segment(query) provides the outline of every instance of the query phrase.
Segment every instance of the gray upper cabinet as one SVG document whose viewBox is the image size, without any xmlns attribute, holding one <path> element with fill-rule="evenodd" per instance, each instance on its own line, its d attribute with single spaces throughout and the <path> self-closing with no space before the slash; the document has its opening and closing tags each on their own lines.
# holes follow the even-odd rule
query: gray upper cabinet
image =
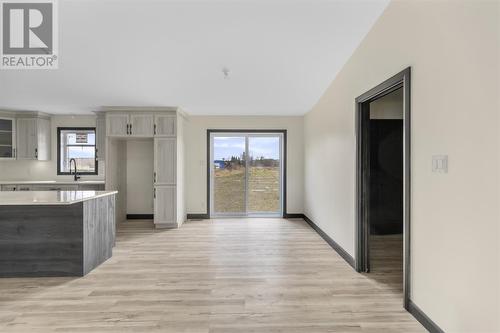
<svg viewBox="0 0 500 333">
<path fill-rule="evenodd" d="M 14 159 L 16 151 L 16 123 L 14 118 L 6 118 L 0 117 L 0 159 Z"/>
<path fill-rule="evenodd" d="M 168 114 L 167 115 L 161 114 L 157 114 L 154 119 L 155 125 L 155 136 L 159 137 L 164 136 L 168 136 L 175 137 L 176 135 L 176 115 L 172 115 Z"/>
<path fill-rule="evenodd" d="M 106 115 L 107 136 L 127 136 L 129 132 L 129 114 L 112 114 L 114 113 Z"/>
<path fill-rule="evenodd" d="M 46 160 L 50 160 L 51 156 L 50 145 L 51 147 L 51 135 L 50 120 L 39 118 L 17 118 L 17 129 L 16 134 L 17 140 L 17 159 Z"/>
<path fill-rule="evenodd" d="M 145 114 L 135 113 L 130 115 L 129 135 L 136 137 L 152 137 L 154 130 L 154 116 L 151 114 Z"/>
<path fill-rule="evenodd" d="M 154 183 L 157 185 L 171 185 L 176 184 L 176 138 L 155 138 L 154 143 Z"/>
<path fill-rule="evenodd" d="M 150 114 L 144 114 L 137 112 L 138 113 L 124 114 L 109 113 L 106 117 L 107 136 L 114 137 L 153 137 L 154 127 L 154 115 Z"/>
<path fill-rule="evenodd" d="M 36 147 L 37 149 L 37 140 L 36 119 L 33 118 L 17 119 L 17 159 L 35 159 L 37 156 Z"/>
<path fill-rule="evenodd" d="M 37 158 L 39 160 L 51 160 L 51 125 L 50 120 L 44 119 L 37 119 L 37 133 L 38 137 Z"/>
<path fill-rule="evenodd" d="M 106 119 L 103 115 L 99 115 L 97 118 L 96 123 L 96 154 L 97 160 L 105 160 L 106 134 Z"/>
</svg>

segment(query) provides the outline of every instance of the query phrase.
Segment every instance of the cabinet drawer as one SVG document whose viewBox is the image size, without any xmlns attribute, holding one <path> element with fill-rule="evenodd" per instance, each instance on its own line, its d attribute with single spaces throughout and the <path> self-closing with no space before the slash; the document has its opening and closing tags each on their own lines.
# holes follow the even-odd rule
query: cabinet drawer
<svg viewBox="0 0 500 333">
<path fill-rule="evenodd" d="M 85 191 L 103 191 L 105 187 L 105 185 L 103 184 L 79 184 L 78 186 L 78 190 Z"/>
<path fill-rule="evenodd" d="M 17 189 L 17 185 L 2 185 L 1 188 L 2 191 L 16 191 Z"/>
</svg>

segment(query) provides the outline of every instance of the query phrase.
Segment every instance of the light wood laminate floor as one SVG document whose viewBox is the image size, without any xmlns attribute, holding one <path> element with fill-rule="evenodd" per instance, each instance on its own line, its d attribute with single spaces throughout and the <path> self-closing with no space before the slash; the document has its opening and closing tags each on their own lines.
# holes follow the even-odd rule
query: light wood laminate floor
<svg viewBox="0 0 500 333">
<path fill-rule="evenodd" d="M 384 270 L 366 275 L 358 274 L 302 220 L 262 219 L 222 219 L 218 220 L 188 222 L 176 230 L 154 230 L 150 221 L 129 221 L 119 226 L 113 257 L 83 278 L 22 278 L 0 279 L 0 332 L 195 332 L 226 333 L 259 332 L 309 333 L 324 332 L 424 332 L 423 327 L 402 308 L 401 288 L 394 284 L 394 274 Z"/>
</svg>

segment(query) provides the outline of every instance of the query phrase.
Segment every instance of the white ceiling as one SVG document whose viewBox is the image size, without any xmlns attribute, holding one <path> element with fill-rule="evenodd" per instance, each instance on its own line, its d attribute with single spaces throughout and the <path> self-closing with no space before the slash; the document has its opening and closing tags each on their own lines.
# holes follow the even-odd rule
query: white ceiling
<svg viewBox="0 0 500 333">
<path fill-rule="evenodd" d="M 203 115 L 303 115 L 314 105 L 383 11 L 389 0 L 345 1 L 310 0 L 281 1 L 271 0 L 206 1 L 100 0 L 59 0 L 60 32 L 60 61 L 58 70 L 0 70 L 0 108 L 33 110 L 59 114 L 76 114 L 87 113 L 108 105 L 147 106 L 180 106 L 190 114 Z M 230 71 L 228 80 L 223 78 L 222 67 L 227 67 Z"/>
</svg>

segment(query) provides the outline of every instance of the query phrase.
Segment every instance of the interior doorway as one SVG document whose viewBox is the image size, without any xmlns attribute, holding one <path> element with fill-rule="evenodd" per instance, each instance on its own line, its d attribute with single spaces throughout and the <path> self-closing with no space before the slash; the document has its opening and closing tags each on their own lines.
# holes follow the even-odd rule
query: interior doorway
<svg viewBox="0 0 500 333">
<path fill-rule="evenodd" d="M 209 130 L 209 163 L 208 167 L 209 189 L 208 193 L 209 211 L 210 217 L 282 217 L 284 210 L 284 142 L 287 132 L 279 131 L 227 131 Z"/>
<path fill-rule="evenodd" d="M 356 99 L 357 155 L 357 208 L 356 269 L 361 272 L 371 273 L 374 278 L 380 277 L 402 292 L 404 307 L 408 308 L 410 293 L 410 149 L 410 69 L 409 67 Z"/>
</svg>

